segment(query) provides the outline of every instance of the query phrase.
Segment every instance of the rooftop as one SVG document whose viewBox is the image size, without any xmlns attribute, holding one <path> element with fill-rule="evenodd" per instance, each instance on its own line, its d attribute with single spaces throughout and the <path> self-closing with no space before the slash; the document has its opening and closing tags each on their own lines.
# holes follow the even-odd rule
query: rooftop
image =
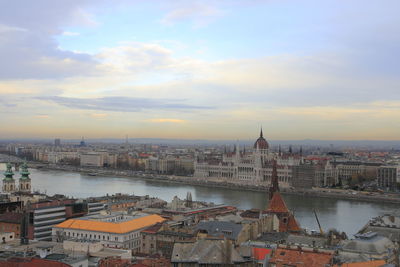
<svg viewBox="0 0 400 267">
<path fill-rule="evenodd" d="M 207 221 L 205 222 L 201 222 L 196 226 L 196 230 L 199 230 L 206 231 L 208 235 L 214 236 L 216 237 L 225 236 L 225 237 L 233 240 L 237 239 L 237 238 L 243 227 L 241 224 L 237 224 L 232 222 L 220 221 Z"/>
<path fill-rule="evenodd" d="M 274 253 L 269 263 L 274 263 L 278 266 L 297 266 L 318 267 L 322 267 L 330 264 L 333 258 L 333 253 L 329 252 L 326 252 L 310 250 L 286 248 L 278 248 Z"/>
<path fill-rule="evenodd" d="M 195 242 L 181 243 L 175 243 L 173 250 L 171 261 L 173 263 L 183 262 L 186 263 L 211 264 L 221 264 L 226 263 L 227 259 L 229 259 L 229 263 L 242 262 L 244 261 L 237 251 L 231 247 L 230 248 L 227 246 L 233 246 L 225 240 L 219 240 L 201 239 Z M 228 251 L 232 254 L 227 257 L 226 253 Z"/>
<path fill-rule="evenodd" d="M 127 221 L 119 222 L 107 222 L 90 220 L 74 219 L 70 219 L 59 224 L 54 227 L 59 228 L 76 229 L 83 230 L 94 231 L 98 232 L 119 233 L 126 233 L 141 229 L 147 227 L 151 226 L 157 223 L 163 222 L 166 220 L 158 215 L 149 215 Z"/>
<path fill-rule="evenodd" d="M 389 249 L 394 249 L 395 245 L 388 238 L 375 234 L 377 233 L 368 232 L 368 233 L 356 235 L 356 238 L 351 240 L 346 240 L 342 241 L 342 250 L 348 252 L 360 253 L 369 254 L 383 254 L 387 253 Z"/>
</svg>

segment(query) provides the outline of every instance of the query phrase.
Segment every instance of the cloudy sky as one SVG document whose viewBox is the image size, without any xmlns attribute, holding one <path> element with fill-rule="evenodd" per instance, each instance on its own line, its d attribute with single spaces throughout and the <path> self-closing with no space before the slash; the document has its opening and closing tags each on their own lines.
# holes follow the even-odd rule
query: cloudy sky
<svg viewBox="0 0 400 267">
<path fill-rule="evenodd" d="M 74 138 L 133 137 L 219 139 L 254 139 L 262 125 L 267 139 L 367 139 L 400 140 L 400 2 L 396 0 L 323 0 L 189 0 L 0 0 L 0 138 Z"/>
</svg>

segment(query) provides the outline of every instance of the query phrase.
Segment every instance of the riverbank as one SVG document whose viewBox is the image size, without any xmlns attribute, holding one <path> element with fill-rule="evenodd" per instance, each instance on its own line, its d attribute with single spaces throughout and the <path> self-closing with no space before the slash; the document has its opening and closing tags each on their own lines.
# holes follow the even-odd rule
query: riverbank
<svg viewBox="0 0 400 267">
<path fill-rule="evenodd" d="M 31 168 L 36 168 L 44 170 L 56 170 L 72 172 L 76 172 L 92 176 L 114 176 L 127 177 L 137 179 L 147 180 L 171 183 L 209 187 L 214 187 L 238 190 L 242 190 L 262 192 L 268 192 L 268 185 L 257 185 L 219 181 L 212 181 L 191 177 L 150 174 L 129 170 L 120 170 L 99 168 L 77 167 L 65 165 L 43 164 L 34 162 L 30 162 L 29 164 Z M 368 195 L 362 192 L 343 190 L 333 190 L 320 188 L 306 189 L 281 188 L 281 193 L 285 195 L 292 195 L 306 197 L 310 197 L 327 198 L 347 200 L 369 202 L 399 204 L 400 202 L 400 198 L 398 195 L 390 194 L 380 194 L 376 193 Z"/>
</svg>

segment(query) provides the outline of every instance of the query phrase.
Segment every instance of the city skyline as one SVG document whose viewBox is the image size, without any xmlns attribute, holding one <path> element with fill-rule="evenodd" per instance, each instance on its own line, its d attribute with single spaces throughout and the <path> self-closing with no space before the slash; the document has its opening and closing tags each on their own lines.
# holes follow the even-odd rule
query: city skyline
<svg viewBox="0 0 400 267">
<path fill-rule="evenodd" d="M 214 1 L 72 1 L 60 2 L 41 0 L 36 2 L 22 1 L 1 1 L 0 6 L 0 120 L 2 127 L 0 139 L 21 138 L 47 138 L 78 139 L 82 136 L 90 138 L 123 138 L 127 135 L 138 138 L 205 139 L 253 139 L 262 124 L 267 140 L 399 140 L 400 124 L 396 123 L 400 115 L 400 53 L 397 48 L 400 44 L 400 18 L 397 14 L 400 3 L 388 0 L 376 2 L 354 1 L 343 3 L 336 1 Z"/>
</svg>

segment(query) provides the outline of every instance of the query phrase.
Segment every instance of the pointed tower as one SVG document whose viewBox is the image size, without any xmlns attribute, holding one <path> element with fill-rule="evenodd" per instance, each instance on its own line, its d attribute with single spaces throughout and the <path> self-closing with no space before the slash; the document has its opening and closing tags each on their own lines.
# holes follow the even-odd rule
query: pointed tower
<svg viewBox="0 0 400 267">
<path fill-rule="evenodd" d="M 279 184 L 277 172 L 277 161 L 274 159 L 273 161 L 271 181 L 271 185 L 269 189 L 269 200 L 271 200 L 272 199 L 275 192 L 279 192 Z"/>
<path fill-rule="evenodd" d="M 297 233 L 301 231 L 301 229 L 293 214 L 289 211 L 284 200 L 279 191 L 279 184 L 277 172 L 277 163 L 275 159 L 273 161 L 273 167 L 271 181 L 271 185 L 269 189 L 269 200 L 267 209 L 266 213 L 276 215 L 279 221 L 279 232 L 288 232 Z"/>
<path fill-rule="evenodd" d="M 193 206 L 192 197 L 191 192 L 187 192 L 186 201 L 185 206 L 189 208 L 192 208 Z"/>
<path fill-rule="evenodd" d="M 11 163 L 7 163 L 7 168 L 5 172 L 4 172 L 3 187 L 2 189 L 4 193 L 11 193 L 16 191 L 15 181 L 13 177 L 14 175 L 13 170 L 12 172 L 12 167 Z"/>
<path fill-rule="evenodd" d="M 21 176 L 19 180 L 19 191 L 24 192 L 31 192 L 31 180 L 29 176 L 30 174 L 28 170 L 27 164 L 24 162 L 22 166 L 21 175 Z"/>
</svg>

